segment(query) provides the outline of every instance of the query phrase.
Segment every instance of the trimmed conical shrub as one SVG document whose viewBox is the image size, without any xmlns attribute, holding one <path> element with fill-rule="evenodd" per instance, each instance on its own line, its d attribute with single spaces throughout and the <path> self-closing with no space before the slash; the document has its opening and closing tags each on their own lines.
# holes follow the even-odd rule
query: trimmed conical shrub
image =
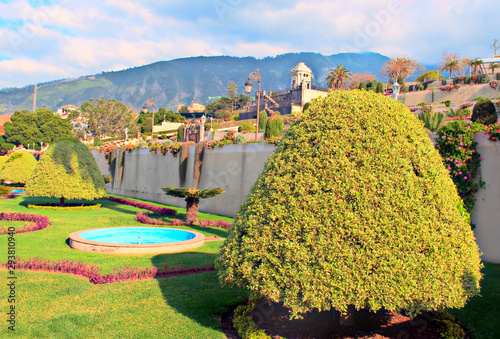
<svg viewBox="0 0 500 339">
<path fill-rule="evenodd" d="M 31 153 L 27 151 L 23 150 L 22 151 L 18 151 L 10 155 L 3 165 L 0 165 L 0 180 L 12 182 L 17 183 L 25 183 L 31 175 L 33 171 L 37 165 L 37 161 Z"/>
<path fill-rule="evenodd" d="M 283 134 L 284 124 L 282 119 L 280 115 L 276 114 L 275 114 L 268 118 L 266 127 L 265 132 L 265 138 L 281 137 Z"/>
<path fill-rule="evenodd" d="M 222 283 L 242 286 L 273 301 L 280 301 L 295 314 L 317 309 L 326 310 L 333 308 L 345 312 L 349 305 L 376 310 L 383 308 L 393 311 L 405 309 L 412 315 L 424 310 L 463 307 L 469 297 L 478 294 L 481 267 L 479 252 L 472 233 L 468 216 L 440 156 L 417 119 L 404 105 L 382 95 L 364 91 L 333 91 L 325 98 L 316 101 L 300 120 L 289 128 L 242 205 L 216 261 Z"/>
<path fill-rule="evenodd" d="M 265 132 L 268 119 L 268 116 L 266 111 L 260 111 L 259 114 L 259 124 L 258 129 L 260 133 L 261 133 Z"/>
<path fill-rule="evenodd" d="M 64 199 L 78 199 L 91 200 L 106 196 L 106 190 L 103 177 L 89 149 L 75 138 L 74 140 L 65 140 L 58 142 L 50 147 L 41 157 L 39 162 L 33 174 L 26 183 L 25 194 L 33 196 L 55 197 L 61 199 L 61 205 L 64 205 Z"/>
<path fill-rule="evenodd" d="M 472 121 L 485 125 L 489 125 L 494 124 L 497 120 L 497 115 L 496 110 L 494 105 L 489 98 L 480 98 L 474 107 L 473 112 L 471 118 Z"/>
</svg>

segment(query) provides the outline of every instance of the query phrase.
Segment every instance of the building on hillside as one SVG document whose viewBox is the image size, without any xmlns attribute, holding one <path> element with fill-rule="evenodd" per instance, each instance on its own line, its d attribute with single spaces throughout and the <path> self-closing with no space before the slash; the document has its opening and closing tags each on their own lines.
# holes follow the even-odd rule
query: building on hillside
<svg viewBox="0 0 500 339">
<path fill-rule="evenodd" d="M 59 108 L 58 109 L 56 113 L 62 118 L 65 119 L 67 119 L 70 114 L 75 111 L 79 108 L 72 105 L 66 105 Z"/>
<path fill-rule="evenodd" d="M 298 65 L 291 70 L 291 89 L 279 92 L 272 92 L 268 94 L 265 90 L 261 90 L 261 99 L 259 111 L 265 110 L 269 114 L 273 111 L 278 111 L 281 115 L 290 114 L 297 112 L 301 112 L 304 105 L 309 102 L 317 98 L 325 97 L 328 93 L 327 88 L 316 88 L 312 83 L 313 74 L 311 69 L 301 61 Z M 240 114 L 240 120 L 249 119 L 256 119 L 257 109 L 257 96 L 250 101 L 246 112 Z"/>
<path fill-rule="evenodd" d="M 203 112 L 205 111 L 205 107 L 203 104 L 195 103 L 193 102 L 191 106 L 187 107 L 189 113 L 198 113 Z M 178 105 L 177 110 L 178 113 L 179 111 L 184 105 Z"/>
<path fill-rule="evenodd" d="M 483 62 L 478 69 L 480 74 L 491 74 L 500 73 L 500 56 L 495 56 L 497 57 L 490 58 L 486 58 L 478 59 Z M 496 65 L 494 66 L 492 68 L 492 65 Z"/>
</svg>

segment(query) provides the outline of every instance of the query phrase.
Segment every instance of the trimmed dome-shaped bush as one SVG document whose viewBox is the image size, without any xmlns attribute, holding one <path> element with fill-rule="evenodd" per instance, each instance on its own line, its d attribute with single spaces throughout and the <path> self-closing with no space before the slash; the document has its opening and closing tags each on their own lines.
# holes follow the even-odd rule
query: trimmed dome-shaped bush
<svg viewBox="0 0 500 339">
<path fill-rule="evenodd" d="M 10 155 L 3 165 L 0 165 L 0 180 L 13 182 L 16 183 L 25 183 L 31 175 L 33 171 L 37 165 L 37 161 L 31 153 L 27 151 L 21 150 L 23 151 L 18 151 Z"/>
<path fill-rule="evenodd" d="M 462 202 L 440 156 L 417 119 L 403 104 L 371 91 L 333 91 L 325 98 L 316 101 L 286 133 L 242 205 L 216 261 L 221 283 L 242 286 L 273 301 L 280 301 L 295 314 L 317 309 L 326 310 L 333 308 L 345 312 L 348 305 L 375 310 L 383 308 L 392 311 L 407 310 L 413 315 L 422 310 L 462 307 L 469 297 L 478 294 L 481 276 L 479 251 Z"/>
<path fill-rule="evenodd" d="M 489 98 L 480 98 L 474 107 L 473 112 L 471 118 L 472 121 L 485 125 L 489 125 L 494 124 L 497 120 L 497 115 L 496 110 L 494 105 Z"/>
<path fill-rule="evenodd" d="M 26 183 L 25 194 L 33 196 L 55 197 L 61 199 L 61 206 L 64 202 L 64 199 L 78 199 L 91 200 L 106 196 L 106 190 L 103 177 L 89 149 L 75 138 L 74 140 L 63 140 L 51 146 L 43 153 L 33 174 Z"/>
<path fill-rule="evenodd" d="M 265 131 L 265 138 L 281 137 L 283 134 L 284 124 L 281 116 L 277 114 L 275 114 L 268 118 Z"/>
</svg>

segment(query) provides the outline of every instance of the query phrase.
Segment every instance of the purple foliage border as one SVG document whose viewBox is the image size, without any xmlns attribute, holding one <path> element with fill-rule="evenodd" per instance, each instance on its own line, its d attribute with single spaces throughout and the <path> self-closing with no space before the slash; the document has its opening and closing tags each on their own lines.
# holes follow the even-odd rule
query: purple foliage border
<svg viewBox="0 0 500 339">
<path fill-rule="evenodd" d="M 15 233 L 17 234 L 36 231 L 44 229 L 50 226 L 49 218 L 45 216 L 33 214 L 15 213 L 0 212 L 0 221 L 26 221 L 32 223 L 29 225 L 25 224 L 22 229 L 17 229 Z M 0 235 L 8 234 L 9 233 L 8 229 L 3 228 L 5 227 L 0 227 Z"/>
</svg>

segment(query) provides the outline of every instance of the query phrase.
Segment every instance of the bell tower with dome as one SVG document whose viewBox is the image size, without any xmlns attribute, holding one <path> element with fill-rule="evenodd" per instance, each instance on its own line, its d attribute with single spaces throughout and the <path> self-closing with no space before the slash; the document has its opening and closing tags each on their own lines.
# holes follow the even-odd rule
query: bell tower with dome
<svg viewBox="0 0 500 339">
<path fill-rule="evenodd" d="M 308 66 L 306 66 L 304 62 L 300 62 L 298 65 L 291 70 L 291 86 L 292 90 L 297 89 L 311 89 L 312 71 Z"/>
</svg>

